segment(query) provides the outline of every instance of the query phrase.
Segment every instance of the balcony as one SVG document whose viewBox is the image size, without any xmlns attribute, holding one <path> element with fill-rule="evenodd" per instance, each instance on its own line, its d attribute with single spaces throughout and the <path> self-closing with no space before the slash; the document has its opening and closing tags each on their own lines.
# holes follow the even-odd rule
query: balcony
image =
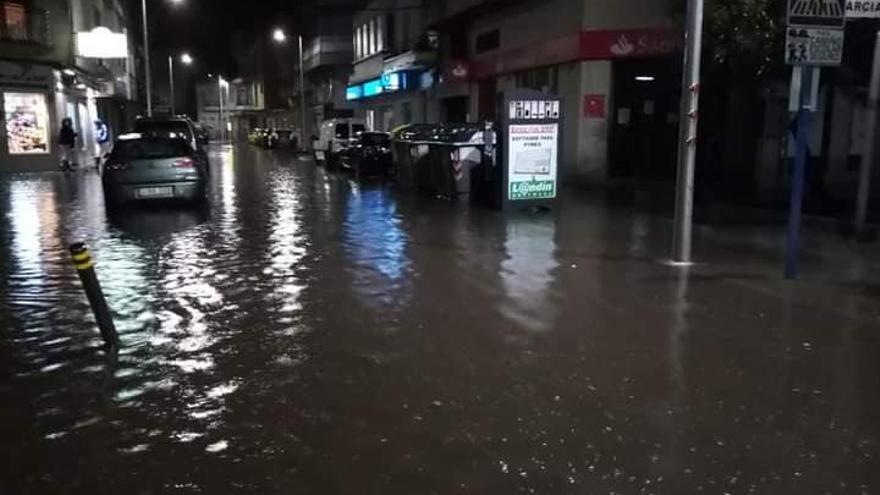
<svg viewBox="0 0 880 495">
<path fill-rule="evenodd" d="M 343 36 L 319 36 L 313 39 L 309 45 L 304 51 L 304 66 L 306 71 L 311 71 L 319 67 L 334 65 L 350 65 L 353 57 L 353 49 L 350 37 L 342 35 Z"/>
<path fill-rule="evenodd" d="M 0 0 L 0 44 L 45 49 L 51 47 L 51 38 L 49 30 L 49 14 L 47 10 L 29 7 L 17 2 L 9 2 Z"/>
</svg>

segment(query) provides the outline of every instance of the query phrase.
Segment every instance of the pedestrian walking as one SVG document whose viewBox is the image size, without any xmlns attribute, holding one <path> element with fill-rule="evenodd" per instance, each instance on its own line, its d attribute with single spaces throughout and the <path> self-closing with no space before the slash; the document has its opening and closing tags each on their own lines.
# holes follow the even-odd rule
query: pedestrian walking
<svg viewBox="0 0 880 495">
<path fill-rule="evenodd" d="M 110 151 L 111 147 L 110 129 L 106 122 L 100 119 L 96 119 L 94 122 L 95 130 L 95 139 L 98 146 L 99 154 L 95 158 L 95 163 L 96 169 L 100 172 L 103 161 Z"/>
<path fill-rule="evenodd" d="M 73 127 L 73 123 L 71 118 L 65 118 L 62 120 L 58 143 L 60 148 L 61 158 L 61 170 L 73 170 L 78 166 L 75 149 L 76 145 L 76 139 L 78 134 Z"/>
</svg>

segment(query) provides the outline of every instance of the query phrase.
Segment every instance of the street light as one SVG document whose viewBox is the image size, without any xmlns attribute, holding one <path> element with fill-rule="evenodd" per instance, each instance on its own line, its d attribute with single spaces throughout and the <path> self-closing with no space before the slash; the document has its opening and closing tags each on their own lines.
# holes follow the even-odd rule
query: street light
<svg viewBox="0 0 880 495">
<path fill-rule="evenodd" d="M 223 137 L 228 131 L 223 115 L 223 103 L 224 97 L 223 93 L 224 87 L 228 91 L 229 83 L 220 75 L 218 75 L 218 125 L 220 125 L 220 135 L 221 141 L 224 141 Z"/>
<path fill-rule="evenodd" d="M 146 0 L 141 0 L 142 19 L 144 51 L 144 63 L 145 67 L 144 74 L 146 89 L 147 116 L 153 116 L 152 94 L 152 85 L 150 55 L 150 50 L 148 26 L 148 21 L 147 4 Z M 171 0 L 171 4 L 178 5 L 183 4 L 185 0 Z"/>
<path fill-rule="evenodd" d="M 169 54 L 168 59 L 169 76 L 170 92 L 170 107 L 172 116 L 176 114 L 175 108 L 176 104 L 175 89 L 173 56 Z M 193 63 L 193 59 L 187 52 L 180 55 L 180 61 L 185 65 L 190 65 Z M 177 0 L 178 2 L 183 0 Z"/>
<path fill-rule="evenodd" d="M 301 122 L 300 145 L 304 148 L 305 144 L 306 120 L 304 74 L 304 66 L 303 39 L 301 35 L 298 35 L 299 61 L 301 106 Z M 285 43 L 287 38 L 286 33 L 280 28 L 276 28 L 273 33 L 273 40 L 279 44 Z"/>
</svg>

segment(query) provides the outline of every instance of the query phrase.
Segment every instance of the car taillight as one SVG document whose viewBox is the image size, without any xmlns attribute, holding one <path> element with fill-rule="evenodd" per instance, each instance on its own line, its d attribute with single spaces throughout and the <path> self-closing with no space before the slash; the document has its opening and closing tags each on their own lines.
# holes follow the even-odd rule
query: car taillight
<svg viewBox="0 0 880 495">
<path fill-rule="evenodd" d="M 174 167 L 179 168 L 194 168 L 195 165 L 193 159 L 189 158 L 181 158 L 183 159 L 179 159 L 174 162 Z"/>
</svg>

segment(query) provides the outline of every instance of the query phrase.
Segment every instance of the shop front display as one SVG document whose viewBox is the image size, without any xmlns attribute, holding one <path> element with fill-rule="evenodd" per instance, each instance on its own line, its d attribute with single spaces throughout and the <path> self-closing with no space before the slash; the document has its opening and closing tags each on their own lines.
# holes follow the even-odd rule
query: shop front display
<svg viewBox="0 0 880 495">
<path fill-rule="evenodd" d="M 4 110 L 4 120 L 6 128 L 8 154 L 14 155 L 48 154 L 50 150 L 49 145 L 50 136 L 49 125 L 49 113 L 45 94 L 41 93 L 3 92 Z"/>
</svg>

